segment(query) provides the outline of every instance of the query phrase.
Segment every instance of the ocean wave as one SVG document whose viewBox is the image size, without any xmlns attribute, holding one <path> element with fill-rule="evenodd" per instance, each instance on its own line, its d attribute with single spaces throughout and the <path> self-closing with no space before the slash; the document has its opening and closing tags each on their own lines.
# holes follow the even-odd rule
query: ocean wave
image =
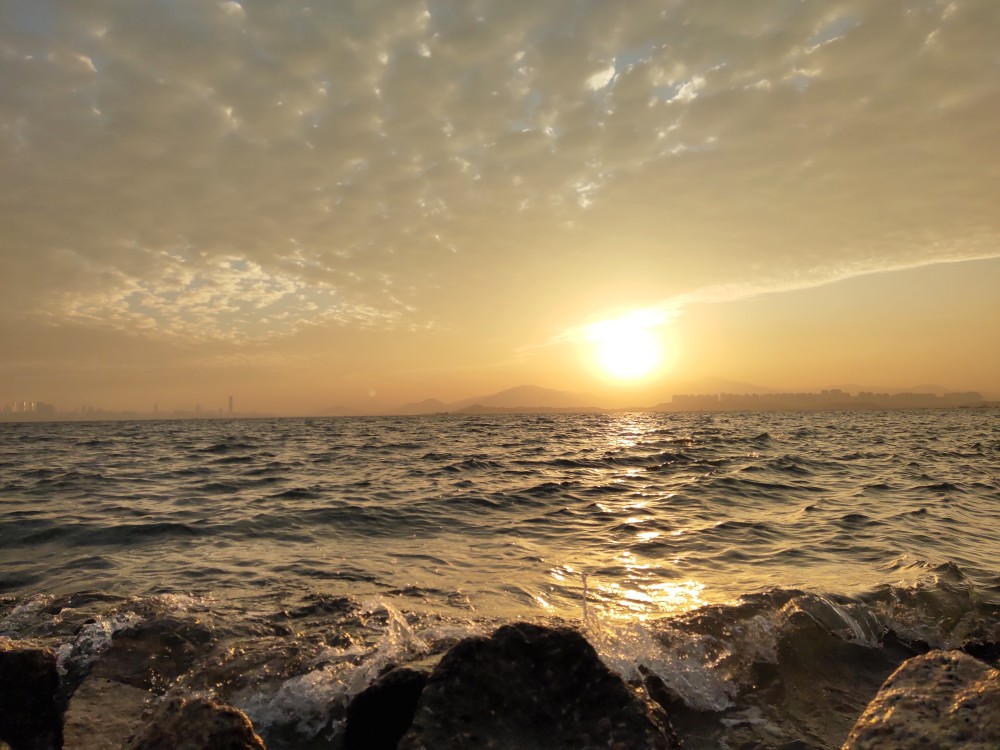
<svg viewBox="0 0 1000 750">
<path fill-rule="evenodd" d="M 992 632 L 1000 599 L 996 536 L 984 519 L 995 517 L 999 500 L 995 451 L 970 449 L 995 444 L 995 414 L 980 410 L 932 415 L 940 440 L 927 437 L 927 420 L 911 414 L 568 415 L 386 419 L 270 420 L 141 424 L 0 425 L 0 508 L 0 634 L 36 635 L 58 647 L 74 643 L 84 624 L 108 623 L 113 653 L 131 637 L 156 652 L 156 622 L 198 620 L 213 635 L 156 688 L 211 689 L 254 708 L 258 717 L 291 717 L 294 736 L 296 696 L 316 695 L 305 724 L 337 721 L 338 679 L 354 686 L 372 665 L 393 617 L 386 607 L 365 607 L 369 597 L 381 597 L 428 648 L 397 654 L 401 660 L 433 660 L 440 652 L 433 631 L 478 632 L 515 619 L 568 623 L 585 630 L 623 674 L 693 716 L 715 715 L 701 735 L 694 717 L 686 727 L 693 748 L 768 742 L 753 734 L 764 727 L 800 727 L 800 741 L 830 747 L 835 725 L 814 725 L 806 706 L 818 709 L 818 685 L 849 707 L 861 697 L 846 675 L 852 669 L 869 681 L 905 651 L 932 646 L 956 647 Z M 199 603 L 188 612 L 157 603 L 154 596 L 188 593 Z M 793 712 L 783 695 L 812 695 Z M 113 599 L 84 598 L 82 588 L 97 589 Z M 31 438 L 45 429 L 44 451 Z"/>
</svg>

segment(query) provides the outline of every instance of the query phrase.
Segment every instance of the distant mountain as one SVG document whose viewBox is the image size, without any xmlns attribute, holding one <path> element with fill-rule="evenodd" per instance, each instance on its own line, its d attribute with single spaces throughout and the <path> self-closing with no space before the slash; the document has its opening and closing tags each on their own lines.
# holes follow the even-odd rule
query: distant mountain
<svg viewBox="0 0 1000 750">
<path fill-rule="evenodd" d="M 506 409 L 531 408 L 541 407 L 563 409 L 597 407 L 598 398 L 589 394 L 568 392 L 529 385 L 521 385 L 490 395 L 472 398 L 450 404 L 446 407 L 450 411 L 459 411 L 474 406 Z"/>
<path fill-rule="evenodd" d="M 453 413 L 462 414 L 506 414 L 533 413 L 542 414 L 565 413 L 604 413 L 608 411 L 599 407 L 576 406 L 572 407 L 557 407 L 535 406 L 512 407 L 485 406 L 476 404 L 458 410 Z"/>
<path fill-rule="evenodd" d="M 437 399 L 430 398 L 418 402 L 405 404 L 394 408 L 390 410 L 393 415 L 417 415 L 434 414 L 451 411 L 453 409 L 443 402 Z"/>
<path fill-rule="evenodd" d="M 353 415 L 356 411 L 342 405 L 336 405 L 324 409 L 319 412 L 317 416 L 338 416 Z"/>
</svg>

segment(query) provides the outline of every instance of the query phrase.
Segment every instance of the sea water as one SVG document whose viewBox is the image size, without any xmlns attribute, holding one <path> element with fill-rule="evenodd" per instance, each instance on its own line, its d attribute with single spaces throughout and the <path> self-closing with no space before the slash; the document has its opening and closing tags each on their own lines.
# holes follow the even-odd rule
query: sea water
<svg viewBox="0 0 1000 750">
<path fill-rule="evenodd" d="M 943 647 L 996 636 L 1000 610 L 1000 411 L 989 409 L 908 412 L 523 415 L 0 424 L 0 636 L 38 638 L 58 648 L 65 670 L 100 658 L 119 630 L 163 618 L 195 620 L 206 633 L 202 650 L 158 691 L 206 690 L 245 709 L 275 748 L 336 738 L 346 701 L 389 664 L 427 664 L 458 639 L 518 619 L 582 629 L 608 665 L 636 684 L 655 674 L 683 711 L 711 718 L 714 730 L 691 730 L 689 746 L 725 743 L 745 730 L 829 747 L 870 695 L 854 685 L 858 674 L 887 655 L 886 638 Z M 834 717 L 812 726 L 808 692 L 819 678 Z M 808 706 L 791 706 L 787 693 L 798 683 Z"/>
</svg>

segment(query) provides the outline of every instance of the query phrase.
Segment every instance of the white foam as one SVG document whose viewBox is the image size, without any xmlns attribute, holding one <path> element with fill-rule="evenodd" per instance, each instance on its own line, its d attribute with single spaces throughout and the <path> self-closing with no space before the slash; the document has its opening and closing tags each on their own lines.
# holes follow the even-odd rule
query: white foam
<svg viewBox="0 0 1000 750">
<path fill-rule="evenodd" d="M 203 609 L 206 605 L 211 604 L 214 600 L 210 598 L 202 597 L 189 594 L 160 594 L 148 598 L 149 600 L 158 604 L 166 612 L 185 613 L 195 610 Z"/>
<path fill-rule="evenodd" d="M 347 664 L 327 666 L 286 680 L 273 692 L 260 692 L 234 700 L 234 704 L 246 713 L 256 726 L 294 726 L 299 733 L 307 737 L 314 737 L 329 724 L 332 706 L 344 702 L 349 692 L 348 683 L 351 667 Z"/>
<path fill-rule="evenodd" d="M 97 617 L 94 622 L 82 626 L 73 641 L 63 643 L 56 649 L 57 669 L 62 676 L 68 672 L 67 662 L 72 661 L 85 664 L 93 662 L 110 647 L 114 634 L 124 629 L 135 625 L 142 621 L 142 617 L 133 612 L 123 612 L 107 617 Z"/>
<path fill-rule="evenodd" d="M 384 633 L 372 649 L 366 649 L 355 646 L 344 649 L 327 648 L 312 661 L 316 668 L 303 674 L 287 679 L 276 688 L 265 688 L 253 694 L 235 698 L 233 702 L 259 726 L 292 726 L 303 736 L 314 737 L 329 725 L 338 732 L 339 722 L 330 722 L 334 707 L 345 704 L 355 695 L 363 690 L 388 666 L 412 660 L 430 652 L 431 633 L 418 633 L 395 606 L 383 598 L 376 598 L 365 603 L 361 613 L 371 615 L 384 613 L 387 619 Z"/>
<path fill-rule="evenodd" d="M 679 639 L 669 648 L 665 647 L 644 622 L 607 622 L 596 616 L 590 615 L 585 634 L 605 664 L 628 682 L 642 682 L 641 668 L 653 673 L 689 706 L 694 709 L 719 711 L 729 707 L 738 688 L 714 670 L 712 660 L 707 654 L 706 643 L 698 636 L 678 632 Z"/>
</svg>

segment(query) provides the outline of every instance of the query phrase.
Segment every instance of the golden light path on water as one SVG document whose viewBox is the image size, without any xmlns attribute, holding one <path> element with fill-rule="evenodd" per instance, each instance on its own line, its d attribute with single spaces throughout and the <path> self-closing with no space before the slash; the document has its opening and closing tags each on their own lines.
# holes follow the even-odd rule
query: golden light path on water
<svg viewBox="0 0 1000 750">
<path fill-rule="evenodd" d="M 623 553 L 620 561 L 627 572 L 622 583 L 606 581 L 583 573 L 577 573 L 582 588 L 581 601 L 581 617 L 585 622 L 590 615 L 605 621 L 643 621 L 681 614 L 710 603 L 701 597 L 706 588 L 704 583 L 694 580 L 662 580 L 654 571 L 654 566 L 628 563 L 631 553 Z M 569 576 L 577 572 L 570 566 L 550 569 L 549 576 L 562 584 L 571 583 Z M 551 611 L 554 605 L 537 593 L 533 598 L 543 609 Z"/>
<path fill-rule="evenodd" d="M 554 584 L 532 592 L 533 602 L 549 615 L 577 618 L 614 627 L 679 616 L 701 607 L 733 602 L 747 593 L 786 588 L 843 592 L 866 591 L 872 586 L 869 565 L 861 558 L 845 561 L 804 535 L 799 543 L 781 543 L 782 533 L 800 534 L 798 527 L 812 528 L 818 509 L 829 508 L 834 518 L 822 532 L 836 534 L 838 551 L 853 538 L 844 526 L 868 521 L 857 509 L 858 485 L 831 481 L 819 495 L 809 467 L 802 469 L 792 435 L 775 424 L 744 438 L 745 445 L 688 469 L 690 452 L 712 443 L 729 426 L 712 417 L 690 433 L 678 433 L 666 422 L 638 414 L 616 414 L 611 428 L 579 455 L 594 458 L 585 485 L 601 490 L 600 499 L 573 507 L 602 517 L 600 521 L 580 521 L 580 530 L 571 535 L 575 548 L 549 554 L 545 577 Z M 882 574 L 901 586 L 914 584 L 925 568 L 912 564 L 912 555 L 903 554 L 885 561 Z M 618 466 L 614 458 L 654 450 L 658 467 L 678 462 L 666 483 L 645 466 Z M 792 477 L 753 474 L 765 456 L 777 450 L 786 452 L 770 462 L 792 466 Z M 829 449 L 834 461 L 842 461 L 843 448 L 835 445 Z M 762 554 L 754 546 L 763 538 L 774 548 Z"/>
<path fill-rule="evenodd" d="M 601 617 L 613 620 L 633 620 L 644 621 L 648 619 L 680 614 L 701 606 L 707 603 L 700 597 L 706 585 L 694 580 L 678 581 L 664 581 L 642 585 L 641 576 L 636 575 L 633 588 L 614 583 L 608 584 L 598 582 L 595 587 L 599 596 L 607 601 L 598 609 Z M 637 573 L 648 566 L 640 566 L 634 569 Z"/>
<path fill-rule="evenodd" d="M 550 568 L 548 575 L 561 587 L 580 587 L 580 611 L 583 620 L 593 617 L 605 622 L 639 622 L 682 614 L 714 601 L 706 596 L 707 583 L 690 578 L 665 578 L 663 565 L 679 566 L 683 561 L 678 557 L 668 557 L 655 563 L 640 562 L 632 551 L 624 549 L 611 558 L 586 560 L 576 565 L 567 564 Z M 623 490 L 620 499 L 606 499 L 595 504 L 603 513 L 619 515 L 629 514 L 622 522 L 634 530 L 629 545 L 651 542 L 663 536 L 681 536 L 689 530 L 682 526 L 667 532 L 643 529 L 643 523 L 655 518 L 648 506 L 655 501 L 668 501 L 674 493 L 656 493 L 636 500 L 635 492 L 627 489 L 627 482 L 642 479 L 643 470 L 634 468 L 623 471 L 619 469 L 594 469 L 595 475 L 607 475 L 612 483 L 621 483 Z M 629 415 L 622 415 L 617 419 L 619 428 L 608 435 L 605 446 L 608 451 L 630 450 L 643 441 L 653 430 L 648 421 Z M 553 603 L 537 592 L 532 597 L 541 608 L 552 613 L 556 608 Z M 610 567 L 616 568 L 615 580 L 588 571 L 598 571 Z"/>
</svg>

